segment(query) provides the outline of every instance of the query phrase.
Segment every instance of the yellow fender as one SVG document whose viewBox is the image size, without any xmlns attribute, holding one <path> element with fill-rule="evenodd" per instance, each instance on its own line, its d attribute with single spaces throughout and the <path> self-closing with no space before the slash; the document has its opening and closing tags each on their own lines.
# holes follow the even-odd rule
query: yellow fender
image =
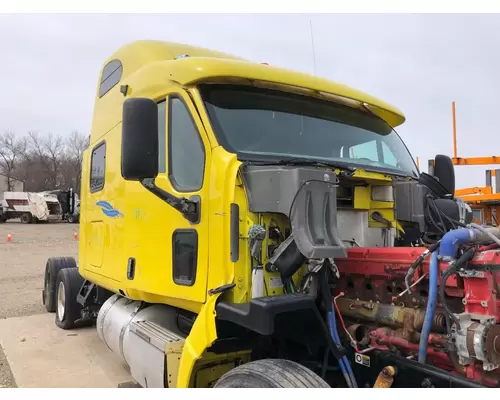
<svg viewBox="0 0 500 400">
<path fill-rule="evenodd" d="M 215 293 L 209 297 L 198 315 L 189 335 L 185 341 L 178 372 L 177 383 L 177 388 L 188 388 L 190 383 L 192 372 L 196 361 L 200 359 L 205 350 L 217 339 L 217 334 L 215 320 L 215 308 L 216 302 L 221 293 Z"/>
</svg>

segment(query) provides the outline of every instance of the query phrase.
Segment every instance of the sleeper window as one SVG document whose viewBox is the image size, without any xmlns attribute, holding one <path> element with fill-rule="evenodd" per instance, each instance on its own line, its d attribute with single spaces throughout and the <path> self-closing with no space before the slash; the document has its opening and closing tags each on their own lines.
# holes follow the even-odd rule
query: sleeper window
<svg viewBox="0 0 500 400">
<path fill-rule="evenodd" d="M 120 82 L 122 75 L 123 68 L 121 62 L 118 60 L 111 60 L 103 69 L 99 90 L 99 97 L 103 96 L 110 90 Z"/>
<path fill-rule="evenodd" d="M 105 143 L 101 144 L 92 151 L 91 165 L 90 186 L 91 192 L 96 192 L 100 190 L 104 187 L 105 177 L 105 161 L 106 157 L 105 155 L 106 151 L 106 147 Z"/>
</svg>

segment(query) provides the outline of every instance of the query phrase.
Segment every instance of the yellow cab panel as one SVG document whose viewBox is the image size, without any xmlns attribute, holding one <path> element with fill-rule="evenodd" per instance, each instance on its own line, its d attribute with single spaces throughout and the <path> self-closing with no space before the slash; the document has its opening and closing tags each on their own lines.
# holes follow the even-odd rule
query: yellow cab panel
<svg viewBox="0 0 500 400">
<path fill-rule="evenodd" d="M 239 209 L 238 225 L 243 230 L 260 218 L 249 211 L 239 169 L 241 161 L 218 140 L 217 127 L 213 125 L 199 90 L 199 85 L 224 84 L 251 86 L 308 96 L 356 108 L 366 107 L 395 126 L 404 122 L 404 115 L 395 108 L 359 91 L 319 78 L 282 69 L 256 64 L 218 52 L 153 41 L 139 41 L 123 47 L 105 62 L 97 89 L 90 147 L 85 151 L 82 186 L 80 270 L 83 277 L 114 292 L 136 300 L 174 305 L 198 312 L 207 298 L 208 291 L 234 282 L 235 288 L 231 295 L 235 301 L 247 301 L 251 296 L 251 276 L 247 252 L 248 240 L 245 232 L 240 230 L 237 246 L 238 257 L 234 257 L 235 245 L 231 238 L 231 207 L 236 204 Z M 146 190 L 140 182 L 123 180 L 121 168 L 122 106 L 126 98 L 142 97 L 153 99 L 158 107 L 159 168 L 155 183 L 158 187 L 174 196 L 199 200 L 201 209 L 199 222 L 192 223 L 158 197 Z M 394 221 L 392 201 L 380 203 L 372 200 L 369 191 L 358 189 L 353 207 L 370 211 L 382 211 L 387 219 Z M 352 177 L 389 186 L 391 179 L 382 173 L 366 173 L 359 168 Z M 277 274 L 267 271 L 264 276 L 271 287 Z M 370 225 L 376 227 L 378 222 L 370 219 Z"/>
</svg>

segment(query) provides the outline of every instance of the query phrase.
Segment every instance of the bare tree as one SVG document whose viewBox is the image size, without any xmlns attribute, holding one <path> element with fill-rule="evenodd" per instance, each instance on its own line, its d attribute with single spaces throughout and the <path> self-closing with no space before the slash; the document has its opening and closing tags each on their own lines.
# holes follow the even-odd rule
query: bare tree
<svg viewBox="0 0 500 400">
<path fill-rule="evenodd" d="M 43 157 L 44 155 L 44 151 L 42 143 L 42 140 L 39 133 L 35 131 L 32 131 L 28 132 L 28 139 L 29 147 L 31 151 L 35 155 L 39 157 Z"/>
<path fill-rule="evenodd" d="M 64 147 L 64 141 L 62 136 L 50 133 L 44 137 L 42 141 L 42 144 L 49 167 L 49 182 L 55 189 L 61 185 L 60 178 L 60 169 L 63 158 L 65 148 Z"/>
<path fill-rule="evenodd" d="M 17 136 L 9 132 L 0 135 L 0 171 L 11 180 L 15 177 L 24 181 L 26 191 L 41 191 L 57 189 L 72 189 L 80 193 L 83 152 L 88 145 L 88 137 L 78 131 L 74 131 L 67 137 L 51 133 L 47 134 L 41 134 L 35 131 L 31 131 L 25 136 Z M 13 185 L 9 185 L 10 191 Z"/>
<path fill-rule="evenodd" d="M 46 184 L 52 189 L 60 186 L 60 168 L 64 151 L 64 142 L 62 136 L 50 133 L 42 137 L 36 132 L 29 132 L 29 143 L 34 156 L 38 160 L 44 171 Z"/>
<path fill-rule="evenodd" d="M 73 131 L 68 138 L 66 142 L 67 156 L 67 161 L 69 165 L 73 168 L 73 173 L 75 174 L 74 181 L 74 189 L 78 194 L 80 191 L 80 185 L 82 169 L 83 155 L 83 151 L 87 148 L 89 144 L 89 140 L 87 136 L 77 131 Z"/>
<path fill-rule="evenodd" d="M 14 190 L 14 182 L 13 184 L 15 170 L 22 153 L 25 150 L 23 141 L 19 140 L 14 133 L 10 131 L 5 131 L 0 137 L 0 170 L 7 178 L 7 190 L 9 191 Z"/>
<path fill-rule="evenodd" d="M 38 132 L 28 132 L 28 135 L 20 138 L 23 150 L 20 155 L 20 159 L 16 171 L 16 175 L 25 182 L 25 191 L 43 191 L 46 185 L 45 171 L 40 154 L 42 150 L 33 145 L 38 143 Z"/>
<path fill-rule="evenodd" d="M 50 183 L 47 176 L 50 171 L 50 166 L 45 154 L 42 137 L 37 131 L 30 131 L 28 134 L 28 150 L 24 157 L 26 161 L 27 175 L 29 175 L 31 179 L 29 179 L 30 183 L 30 189 L 25 190 L 41 191 L 49 187 Z"/>
</svg>

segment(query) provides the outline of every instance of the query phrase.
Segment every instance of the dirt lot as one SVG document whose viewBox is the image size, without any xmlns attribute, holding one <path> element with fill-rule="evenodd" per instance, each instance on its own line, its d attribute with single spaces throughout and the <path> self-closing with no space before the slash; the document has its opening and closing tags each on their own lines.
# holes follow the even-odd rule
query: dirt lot
<svg viewBox="0 0 500 400">
<path fill-rule="evenodd" d="M 41 300 L 41 293 L 43 286 L 43 277 L 46 260 L 52 256 L 71 256 L 76 257 L 78 252 L 78 241 L 73 238 L 74 231 L 78 229 L 79 225 L 64 223 L 36 224 L 24 225 L 16 221 L 10 221 L 0 225 L 0 319 L 22 316 L 26 316 L 43 313 L 44 309 Z M 9 387 L 16 386 L 2 350 L 0 348 L 0 387 L 5 386 Z M 7 242 L 9 232 L 13 242 Z"/>
</svg>

